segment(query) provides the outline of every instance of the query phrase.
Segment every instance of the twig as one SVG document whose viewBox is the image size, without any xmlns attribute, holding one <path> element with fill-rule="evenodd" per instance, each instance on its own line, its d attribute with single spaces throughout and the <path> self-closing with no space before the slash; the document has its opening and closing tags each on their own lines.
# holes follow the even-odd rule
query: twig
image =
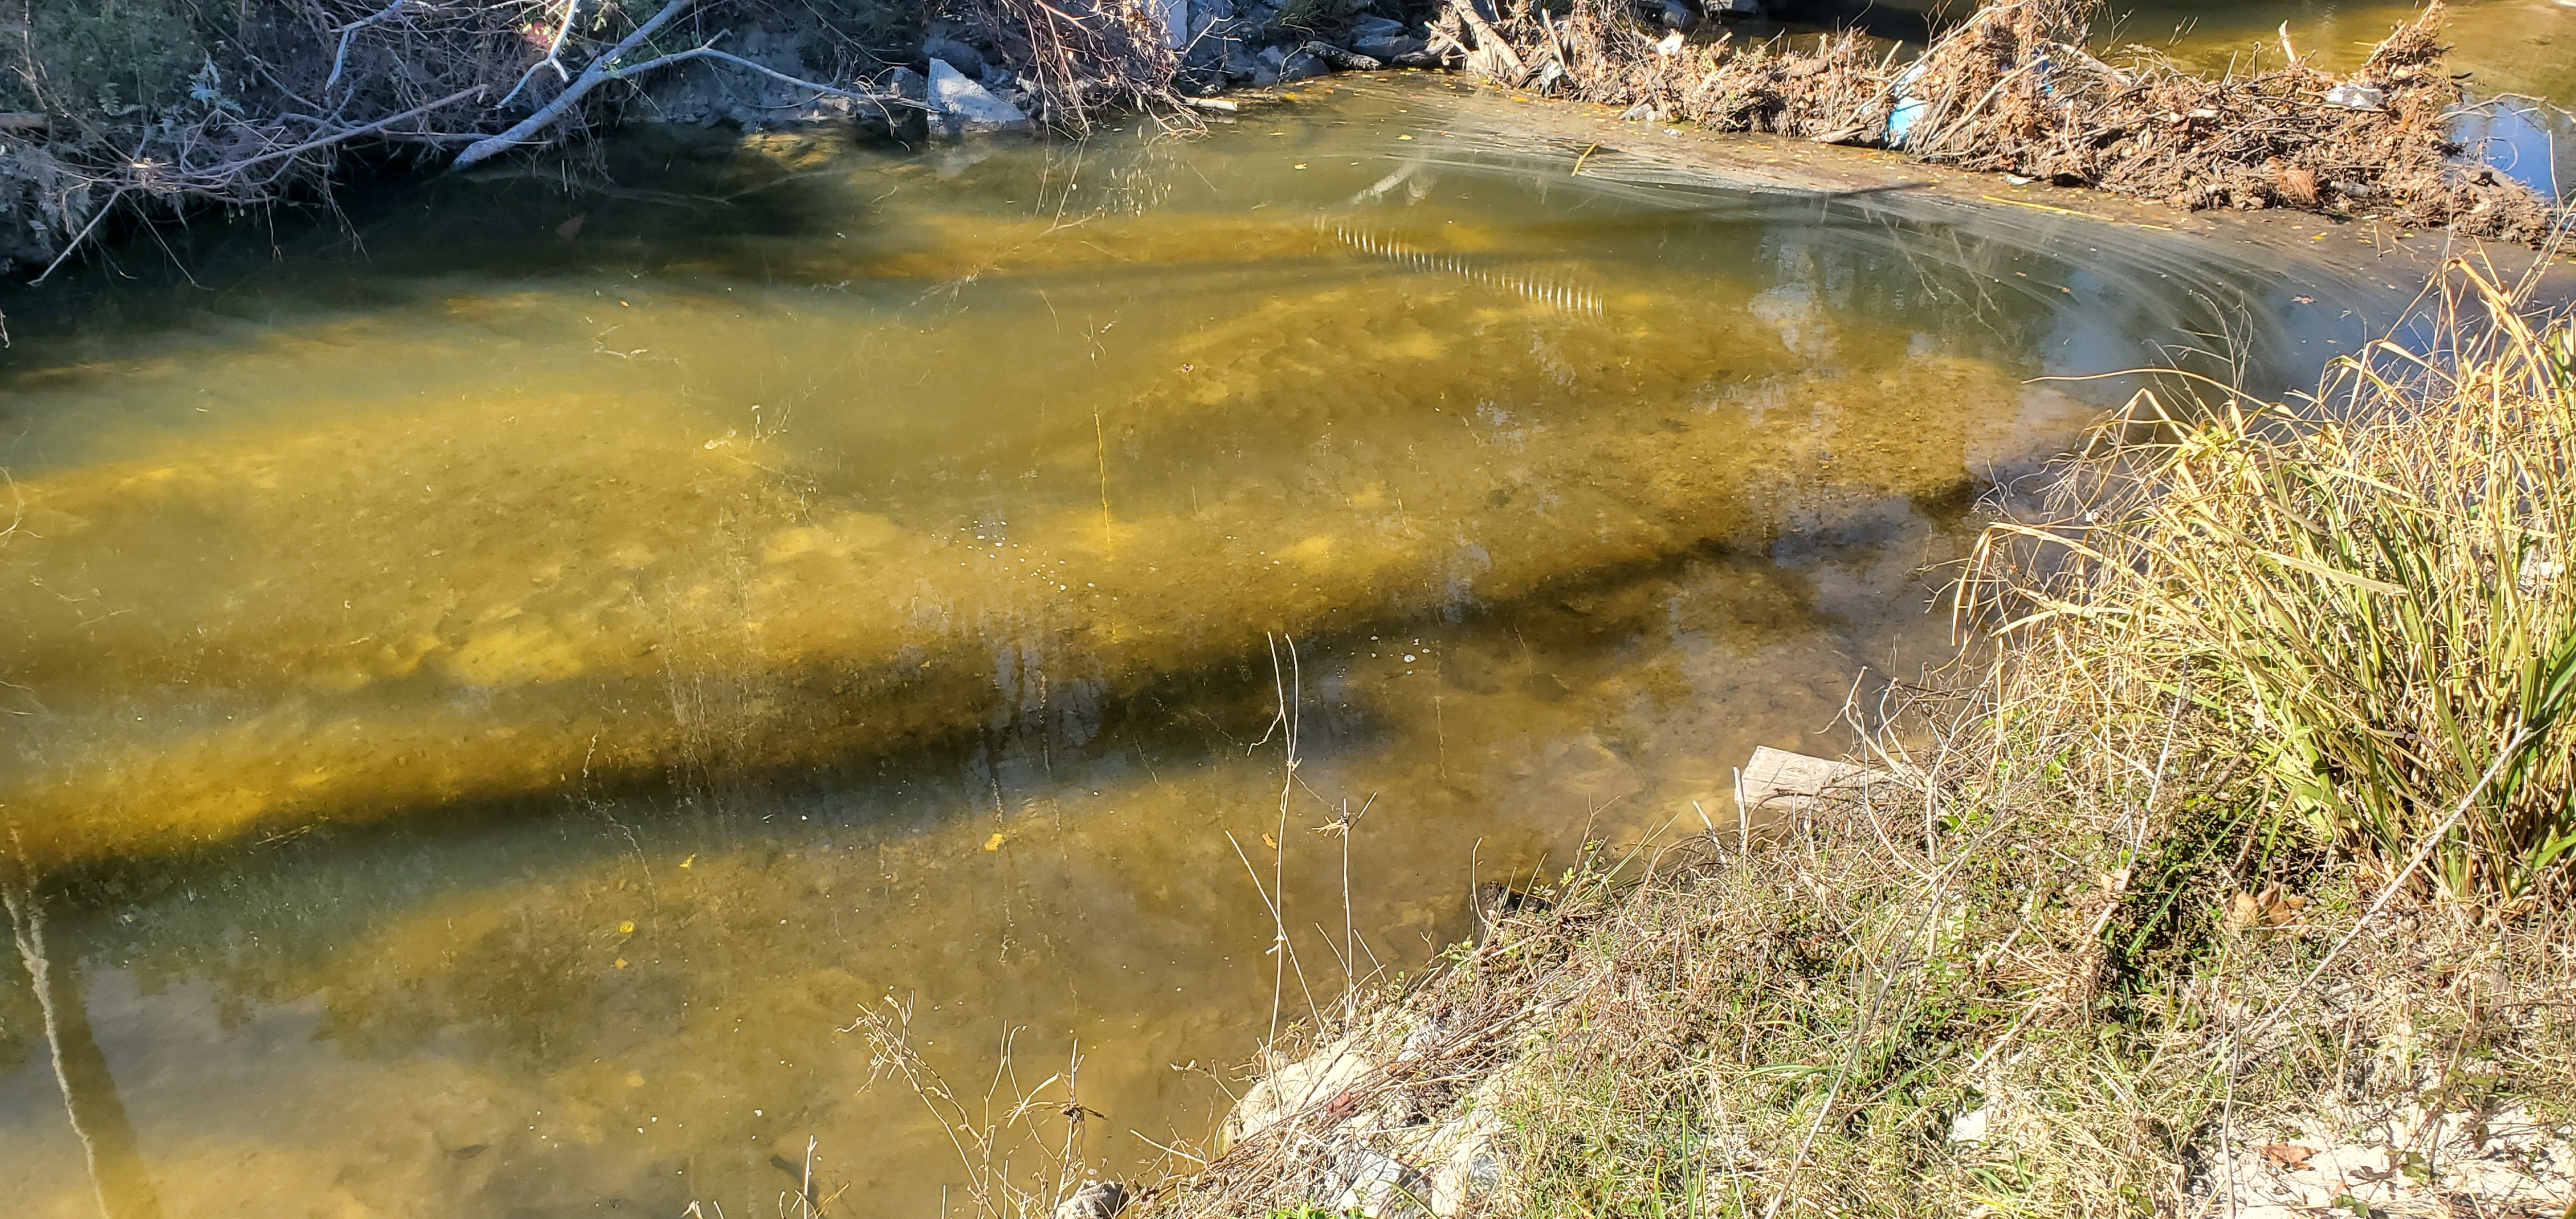
<svg viewBox="0 0 2576 1219">
<path fill-rule="evenodd" d="M 128 191 L 130 187 L 120 186 L 114 190 L 89 221 L 39 275 L 29 282 L 31 286 L 43 284 L 86 240 Z"/>
<path fill-rule="evenodd" d="M 545 57 L 538 63 L 526 70 L 508 94 L 495 105 L 495 109 L 506 108 L 542 68 L 552 67 L 560 80 L 569 82 L 569 75 L 561 64 L 560 57 L 564 45 L 578 17 L 580 0 L 567 0 L 566 11 Z"/>
<path fill-rule="evenodd" d="M 616 62 L 693 4 L 695 0 L 671 0 L 668 4 L 588 65 L 583 73 L 547 104 L 501 134 L 483 139 L 463 150 L 449 165 L 448 172 L 460 171 L 527 142 L 530 137 L 549 126 L 599 84 L 627 73 L 644 71 L 668 61 L 667 56 L 620 71 Z"/>
<path fill-rule="evenodd" d="M 323 87 L 325 95 L 339 83 L 343 76 L 347 55 L 355 34 L 360 30 L 393 16 L 413 0 L 393 0 L 386 7 L 371 15 L 345 24 L 338 28 L 339 37 L 332 67 Z"/>
<path fill-rule="evenodd" d="M 236 176 L 240 171 L 257 165 L 314 151 L 382 130 L 394 124 L 484 93 L 489 86 L 476 86 L 357 127 L 341 130 L 330 135 L 226 165 L 213 172 L 225 177 Z"/>
</svg>

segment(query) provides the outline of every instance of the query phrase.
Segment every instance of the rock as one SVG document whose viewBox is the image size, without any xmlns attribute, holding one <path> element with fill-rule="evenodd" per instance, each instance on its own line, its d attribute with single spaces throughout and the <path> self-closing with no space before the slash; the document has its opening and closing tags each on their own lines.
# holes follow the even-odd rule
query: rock
<svg viewBox="0 0 2576 1219">
<path fill-rule="evenodd" d="M 925 40 L 922 48 L 924 56 L 931 60 L 945 61 L 963 74 L 972 77 L 982 77 L 987 67 L 980 51 L 971 45 L 950 37 L 932 37 Z"/>
<path fill-rule="evenodd" d="M 1299 48 L 1300 53 L 1311 55 L 1338 70 L 1370 71 L 1382 68 L 1383 64 L 1373 57 L 1355 52 L 1320 41 L 1308 41 Z"/>
<path fill-rule="evenodd" d="M 1252 82 L 1258 87 L 1266 87 L 1280 82 L 1284 65 L 1289 53 L 1284 47 L 1271 46 L 1263 49 L 1256 57 L 1256 71 Z"/>
<path fill-rule="evenodd" d="M 1330 61 L 1310 51 L 1303 46 L 1284 55 L 1278 70 L 1278 81 L 1283 84 L 1328 75 L 1334 70 Z"/>
<path fill-rule="evenodd" d="M 1126 1203 L 1126 1193 L 1123 1186 L 1115 1181 L 1088 1181 L 1054 1208 L 1051 1219 L 1114 1219 Z"/>
<path fill-rule="evenodd" d="M 1167 49 L 1178 50 L 1185 46 L 1190 36 L 1190 0 L 1156 0 L 1156 6 Z"/>
<path fill-rule="evenodd" d="M 1265 69 L 1264 62 L 1237 43 L 1225 52 L 1220 69 L 1225 76 L 1241 82 L 1257 81 Z M 1274 80 L 1276 69 L 1271 69 Z"/>
<path fill-rule="evenodd" d="M 1357 1030 L 1320 1047 L 1302 1060 L 1274 1065 L 1228 1114 L 1220 1145 L 1234 1147 L 1301 1112 L 1305 1119 L 1276 1149 L 1282 1181 L 1302 1197 L 1334 1214 L 1458 1216 L 1500 1187 L 1504 1160 L 1497 1148 L 1506 1075 L 1496 1071 L 1440 1114 L 1414 1110 L 1401 1088 L 1379 1091 L 1386 1069 L 1437 1054 L 1444 1035 L 1428 1024 L 1396 1039 L 1390 1027 Z M 1379 1060 L 1389 1041 L 1401 1041 L 1388 1060 Z"/>
<path fill-rule="evenodd" d="M 1760 0 L 1703 0 L 1703 6 L 1709 14 L 1732 18 L 1755 18 L 1764 14 Z"/>
<path fill-rule="evenodd" d="M 1547 899 L 1501 882 L 1487 882 L 1476 887 L 1473 908 L 1474 921 L 1473 941 L 1480 945 L 1487 940 L 1496 926 L 1511 916 L 1525 912 L 1536 913 L 1552 909 L 1552 904 Z"/>
<path fill-rule="evenodd" d="M 656 74 L 642 83 L 654 121 L 686 125 L 732 125 L 751 132 L 854 126 L 863 137 L 890 133 L 902 137 L 918 111 L 883 106 L 837 94 L 820 94 L 803 86 L 727 64 L 713 63 L 689 69 Z M 840 78 L 828 68 L 816 68 L 801 56 L 802 41 L 791 32 L 753 26 L 726 44 L 728 50 L 755 64 L 788 77 L 812 80 L 867 94 L 882 91 L 885 85 Z"/>
<path fill-rule="evenodd" d="M 1285 1120 L 1311 1108 L 1328 1108 L 1349 1089 L 1377 1071 L 1378 1063 L 1360 1044 L 1359 1034 L 1353 1034 L 1326 1045 L 1301 1060 L 1277 1067 L 1252 1087 L 1230 1111 L 1221 1129 L 1222 1145 L 1230 1147 L 1251 1138 Z"/>
<path fill-rule="evenodd" d="M 2337 107 L 2364 110 L 2378 110 L 2383 108 L 2385 103 L 2385 91 L 2376 87 L 2347 83 L 2334 86 L 2327 91 L 2324 98 L 2325 104 Z"/>
<path fill-rule="evenodd" d="M 1341 1188 L 1332 1208 L 1334 1214 L 1383 1215 L 1419 1208 L 1406 1205 L 1423 1196 L 1429 1184 L 1426 1175 L 1395 1157 L 1364 1146 L 1345 1147 L 1332 1163 L 1325 1193 L 1336 1183 Z"/>
<path fill-rule="evenodd" d="M 1355 32 L 1351 40 L 1351 51 L 1383 61 L 1394 61 L 1424 52 L 1428 46 L 1427 38 L 1411 35 L 1394 22 L 1385 22 L 1386 29 L 1372 29 Z"/>
<path fill-rule="evenodd" d="M 1662 0 L 1657 16 L 1660 23 L 1670 29 L 1687 33 L 1697 27 L 1702 19 L 1700 12 L 1689 0 Z"/>
<path fill-rule="evenodd" d="M 1737 798 L 1745 815 L 1792 813 L 1825 797 L 1856 792 L 1872 782 L 1893 782 L 1893 775 L 1851 763 L 1797 754 L 1767 747 L 1757 747 L 1740 774 Z M 1795 350 L 1800 344 L 1784 332 L 1784 341 Z M 1783 324 L 1774 318 L 1765 317 L 1776 325 Z"/>
<path fill-rule="evenodd" d="M 1025 113 L 983 88 L 943 59 L 932 58 L 928 78 L 928 100 L 933 109 L 932 122 L 933 135 L 955 140 L 964 136 L 1029 131 L 1032 125 Z"/>
</svg>

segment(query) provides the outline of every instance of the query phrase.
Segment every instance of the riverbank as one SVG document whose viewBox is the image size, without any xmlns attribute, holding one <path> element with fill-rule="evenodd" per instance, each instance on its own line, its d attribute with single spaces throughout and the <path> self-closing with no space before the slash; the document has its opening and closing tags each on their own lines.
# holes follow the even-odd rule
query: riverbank
<svg viewBox="0 0 2576 1219">
<path fill-rule="evenodd" d="M 2576 440 L 2576 328 L 2455 269 L 2445 340 L 2421 357 L 2391 348 L 2331 374 L 2309 410 L 2216 397 L 2173 411 L 2141 398 L 2063 472 L 2047 514 L 2001 521 L 1968 571 L 1962 613 L 1996 631 L 1937 687 L 1865 716 L 1858 752 L 1785 787 L 1751 784 L 1745 818 L 1624 851 L 1600 845 L 1496 911 L 1490 933 L 1425 978 L 1377 993 L 1272 1066 L 1234 1113 L 1226 1154 L 1157 1194 L 1145 1213 L 1725 1214 L 2562 1214 L 2576 1204 L 2576 935 L 2567 858 L 2576 838 L 2568 711 L 2576 702 L 2576 589 L 2563 568 Z"/>
<path fill-rule="evenodd" d="M 2175 212 L 2280 209 L 2523 243 L 2542 240 L 2561 209 L 2525 184 L 2460 155 L 2450 126 L 2466 95 L 2443 67 L 2438 3 L 2388 35 L 2355 70 L 2326 72 L 2282 34 L 2279 62 L 2203 77 L 2134 46 L 2117 66 L 2088 52 L 2100 6 L 2080 0 L 2015 0 L 1927 33 L 1920 54 L 1855 30 L 1820 37 L 1811 51 L 1782 38 L 1740 43 L 1701 18 L 1678 0 L 1658 23 L 1588 0 L 1562 12 L 1456 3 L 1387 15 L 1348 5 L 1118 1 L 1071 13 L 1047 4 L 991 0 L 941 10 L 869 0 L 789 11 L 746 0 L 670 0 L 650 12 L 567 0 L 561 9 L 520 4 L 247 6 L 220 21 L 169 0 L 128 21 L 57 10 L 22 24 L 0 109 L 0 260 L 43 275 L 119 226 L 295 202 L 327 204 L 352 174 L 451 170 L 641 122 L 722 123 L 750 130 L 852 127 L 871 138 L 912 141 L 1042 127 L 1080 136 L 1115 115 L 1141 112 L 1175 132 L 1241 109 L 1231 91 L 1283 87 L 1336 72 L 1407 66 L 1454 69 L 1518 92 L 1608 106 L 1624 119 L 1892 150 L 1912 161 L 2153 201 Z"/>
</svg>

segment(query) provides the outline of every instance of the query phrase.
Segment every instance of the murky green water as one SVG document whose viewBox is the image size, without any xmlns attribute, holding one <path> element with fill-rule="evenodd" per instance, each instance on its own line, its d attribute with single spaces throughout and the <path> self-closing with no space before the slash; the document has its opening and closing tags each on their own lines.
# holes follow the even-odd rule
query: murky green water
<svg viewBox="0 0 2576 1219">
<path fill-rule="evenodd" d="M 889 994 L 912 1002 L 918 1044 L 979 1108 L 1005 1039 L 1032 1087 L 1078 1051 L 1090 1153 L 1123 1172 L 1209 1133 L 1225 1093 L 1204 1067 L 1243 1060 L 1273 1022 L 1274 928 L 1252 874 L 1283 877 L 1296 965 L 1278 1005 L 1292 1019 L 1340 993 L 1346 965 L 1414 968 L 1462 933 L 1471 885 L 1564 863 L 1581 840 L 1733 818 L 1729 772 L 1756 743 L 1834 751 L 1843 701 L 1944 652 L 1928 589 L 1971 537 L 1974 497 L 2060 447 L 2117 385 L 2030 382 L 2152 361 L 2166 344 L 2229 346 L 2258 384 L 2292 384 L 2390 317 L 2377 289 L 2226 263 L 2168 236 L 2025 214 L 1931 223 L 1897 193 L 1837 201 L 1724 188 L 1663 167 L 1519 135 L 1498 105 L 1406 81 L 1330 90 L 1187 142 L 1138 135 L 922 152 L 640 136 L 592 170 L 491 177 L 358 207 L 347 231 L 211 226 L 185 237 L 183 277 L 148 240 L 65 293 L 7 304 L 16 338 L 1 376 L 0 809 L 39 887 L 48 1001 L 11 965 L 0 976 L 0 1174 L 24 1215 L 94 1214 L 93 1175 L 174 1215 L 521 1215 L 773 1208 L 808 1158 L 841 1213 L 933 1214 L 964 1176 L 944 1130 L 903 1087 L 875 1086 L 855 1017 Z M 1282 689 L 1294 706 L 1298 764 L 1282 831 Z"/>
</svg>

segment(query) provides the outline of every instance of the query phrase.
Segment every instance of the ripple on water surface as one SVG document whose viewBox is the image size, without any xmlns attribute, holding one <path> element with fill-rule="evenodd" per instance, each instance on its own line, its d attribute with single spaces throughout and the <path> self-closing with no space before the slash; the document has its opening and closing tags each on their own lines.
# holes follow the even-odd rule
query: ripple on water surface
<svg viewBox="0 0 2576 1219">
<path fill-rule="evenodd" d="M 1235 843 L 1263 862 L 1279 839 L 1298 964 L 1283 1005 L 1292 1017 L 1340 990 L 1342 841 L 1312 831 L 1352 809 L 1350 924 L 1365 967 L 1414 968 L 1460 932 L 1471 884 L 1564 862 L 1580 841 L 1732 816 L 1729 770 L 1756 743 L 1832 751 L 1845 692 L 1940 655 L 1924 569 L 1961 553 L 1984 480 L 2032 469 L 2110 394 L 2030 379 L 2132 366 L 2186 333 L 2233 336 L 2255 377 L 2295 382 L 2368 328 L 2281 273 L 2231 272 L 2163 239 L 2016 216 L 1990 229 L 1910 219 L 1897 203 L 1733 191 L 1677 173 L 1518 137 L 1435 85 L 1324 93 L 1186 142 L 1113 133 L 1082 147 L 1008 143 L 910 154 L 800 139 L 638 137 L 611 156 L 619 185 L 517 170 L 358 210 L 356 235 L 208 228 L 187 247 L 196 282 L 91 287 L 51 323 L 20 323 L 0 412 L 13 529 L 0 548 L 0 801 L 43 889 L 49 985 L 0 980 L 0 1170 L 43 1215 L 95 1207 L 84 1145 L 130 1126 L 133 1153 L 95 1161 L 180 1214 L 481 1214 L 772 1206 L 814 1139 L 820 1179 L 882 1213 L 927 1213 L 960 1175 L 942 1127 L 870 1075 L 854 1014 L 888 994 L 909 998 L 925 1052 L 980 1093 L 1007 1027 L 1032 1085 L 1080 1043 L 1093 1152 L 1126 1169 L 1209 1130 L 1222 1089 L 1176 1064 L 1236 1061 L 1271 1027 L 1274 931 Z M 44 1041 L 85 1014 L 99 1069 L 74 1072 L 71 1123 Z M 1282 836 L 1279 690 L 1293 696 L 1300 763 Z"/>
</svg>

